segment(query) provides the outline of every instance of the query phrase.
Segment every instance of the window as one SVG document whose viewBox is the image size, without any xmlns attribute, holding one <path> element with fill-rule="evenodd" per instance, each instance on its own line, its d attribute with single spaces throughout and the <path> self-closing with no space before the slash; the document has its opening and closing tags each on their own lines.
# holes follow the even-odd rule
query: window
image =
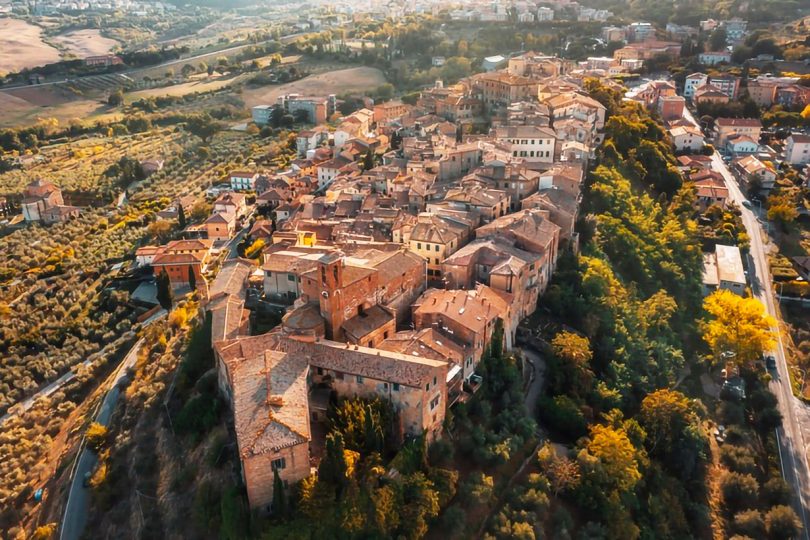
<svg viewBox="0 0 810 540">
<path fill-rule="evenodd" d="M 278 471 L 282 470 L 286 468 L 286 463 L 285 458 L 281 457 L 283 458 L 276 459 L 271 462 L 271 470 L 275 471 L 278 470 Z"/>
<path fill-rule="evenodd" d="M 400 390 L 400 386 L 399 383 L 393 383 L 392 386 L 393 391 L 398 391 Z"/>
<path fill-rule="evenodd" d="M 433 382 L 434 387 L 435 387 L 437 383 L 437 379 L 434 375 Z"/>
<path fill-rule="evenodd" d="M 290 281 L 294 282 L 295 280 L 295 276 L 292 274 L 288 274 L 287 276 L 287 280 Z"/>
<path fill-rule="evenodd" d="M 356 381 L 358 384 L 362 384 L 364 381 L 363 377 L 358 375 L 357 377 L 356 375 Z"/>
<path fill-rule="evenodd" d="M 430 402 L 430 409 L 431 411 L 435 409 L 438 405 L 440 401 L 440 396 L 441 395 L 437 396 Z"/>
<path fill-rule="evenodd" d="M 272 276 L 272 272 L 268 271 L 266 271 L 266 276 L 268 277 Z"/>
<path fill-rule="evenodd" d="M 422 245 L 421 243 L 417 243 L 417 249 L 420 250 L 422 249 Z"/>
<path fill-rule="evenodd" d="M 425 390 L 426 392 L 429 391 L 430 387 L 430 383 L 427 383 L 425 387 Z"/>
<path fill-rule="evenodd" d="M 437 245 L 439 244 L 435 245 L 435 251 L 438 252 L 439 252 L 439 245 Z"/>
<path fill-rule="evenodd" d="M 319 375 L 323 375 L 323 368 L 319 367 L 318 369 L 317 367 L 317 374 Z"/>
<path fill-rule="evenodd" d="M 335 375 L 336 380 L 343 380 L 344 378 L 344 374 L 341 372 L 337 371 L 336 370 Z"/>
</svg>

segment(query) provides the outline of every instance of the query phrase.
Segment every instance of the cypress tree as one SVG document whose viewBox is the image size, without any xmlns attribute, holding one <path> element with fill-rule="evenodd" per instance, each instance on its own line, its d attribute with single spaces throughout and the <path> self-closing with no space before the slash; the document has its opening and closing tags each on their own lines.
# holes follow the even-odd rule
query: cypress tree
<svg viewBox="0 0 810 540">
<path fill-rule="evenodd" d="M 184 210 L 184 207 L 180 203 L 178 213 L 178 217 L 179 225 L 181 229 L 185 229 L 187 222 Z"/>
<path fill-rule="evenodd" d="M 168 311 L 171 310 L 173 303 L 173 293 L 169 277 L 165 271 L 162 271 L 157 278 L 157 300 L 162 307 Z"/>
<path fill-rule="evenodd" d="M 193 267 L 190 266 L 188 270 L 189 274 L 189 285 L 193 293 L 196 289 L 196 276 Z"/>
</svg>

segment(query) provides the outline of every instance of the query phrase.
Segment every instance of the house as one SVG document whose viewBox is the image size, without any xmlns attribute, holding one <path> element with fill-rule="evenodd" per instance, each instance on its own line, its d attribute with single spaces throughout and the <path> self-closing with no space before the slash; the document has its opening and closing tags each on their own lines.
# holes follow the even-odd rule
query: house
<svg viewBox="0 0 810 540">
<path fill-rule="evenodd" d="M 727 153 L 734 155 L 749 154 L 755 153 L 759 148 L 758 142 L 747 135 L 734 134 L 727 138 L 725 148 Z"/>
<path fill-rule="evenodd" d="M 528 168 L 526 164 L 507 164 L 501 161 L 493 160 L 478 168 L 464 178 L 464 182 L 475 181 L 484 184 L 489 187 L 506 191 L 510 198 L 510 207 L 513 211 L 520 207 L 520 201 L 538 190 L 541 173 Z"/>
<path fill-rule="evenodd" d="M 236 214 L 229 212 L 215 212 L 203 223 L 209 240 L 220 242 L 228 241 L 234 234 L 236 227 Z"/>
<path fill-rule="evenodd" d="M 554 20 L 554 10 L 548 7 L 542 6 L 537 9 L 536 18 L 538 22 L 545 22 Z"/>
<path fill-rule="evenodd" d="M 285 112 L 301 118 L 306 122 L 317 125 L 325 123 L 330 116 L 335 113 L 337 100 L 333 94 L 326 97 L 307 97 L 295 94 L 280 95 L 277 99 L 277 103 Z"/>
<path fill-rule="evenodd" d="M 655 27 L 650 22 L 633 22 L 626 27 L 627 37 L 630 42 L 639 42 L 651 39 L 655 37 Z"/>
<path fill-rule="evenodd" d="M 496 140 L 506 144 L 514 157 L 520 158 L 527 163 L 552 163 L 554 159 L 556 136 L 555 132 L 550 128 L 538 126 L 509 126 L 494 129 L 494 136 Z"/>
<path fill-rule="evenodd" d="M 656 108 L 660 116 L 665 122 L 682 118 L 685 105 L 685 97 L 675 95 L 659 96 Z"/>
<path fill-rule="evenodd" d="M 469 241 L 472 232 L 472 228 L 470 223 L 451 215 L 420 213 L 414 226 L 401 240 L 407 244 L 409 250 L 426 260 L 428 280 L 434 281 L 442 278 L 441 270 L 444 259 L 454 253 Z"/>
<path fill-rule="evenodd" d="M 693 100 L 696 105 L 699 105 L 709 103 L 721 104 L 728 103 L 730 100 L 729 96 L 718 87 L 711 84 L 703 84 L 694 91 Z"/>
<path fill-rule="evenodd" d="M 576 233 L 574 231 L 578 213 L 578 197 L 556 186 L 542 189 L 521 202 L 521 209 L 528 209 L 537 208 L 548 212 L 549 220 L 560 228 L 560 241 L 570 243 L 575 240 Z"/>
<path fill-rule="evenodd" d="M 510 202 L 511 198 L 506 191 L 491 189 L 477 182 L 465 183 L 458 187 L 450 188 L 441 203 L 428 203 L 427 208 L 428 212 L 439 211 L 444 208 L 466 211 L 472 210 L 478 214 L 483 222 L 488 222 L 506 214 L 511 206 Z"/>
<path fill-rule="evenodd" d="M 676 151 L 698 151 L 704 146 L 705 140 L 704 136 L 701 130 L 695 126 L 678 126 L 670 130 L 670 136 Z"/>
<path fill-rule="evenodd" d="M 163 246 L 144 246 L 137 249 L 135 253 L 135 262 L 136 266 L 141 267 L 151 266 L 153 261 L 156 256 L 164 251 Z"/>
<path fill-rule="evenodd" d="M 649 60 L 661 56 L 666 56 L 677 60 L 680 56 L 681 44 L 676 42 L 657 41 L 653 40 L 648 40 L 636 43 L 629 43 L 624 47 L 614 51 L 614 59 L 620 62 L 626 59 L 639 60 Z"/>
<path fill-rule="evenodd" d="M 714 253 L 704 254 L 703 285 L 704 297 L 719 289 L 728 290 L 741 296 L 745 295 L 745 289 L 747 282 L 739 247 L 717 244 Z"/>
<path fill-rule="evenodd" d="M 212 210 L 212 213 L 231 213 L 236 217 L 240 217 L 247 214 L 247 208 L 246 195 L 239 193 L 228 192 L 220 195 L 218 197 L 214 202 Z"/>
<path fill-rule="evenodd" d="M 714 126 L 715 139 L 718 146 L 726 146 L 729 138 L 736 135 L 744 135 L 755 141 L 759 140 L 762 128 L 762 125 L 759 119 L 749 118 L 716 118 Z"/>
<path fill-rule="evenodd" d="M 84 59 L 85 66 L 92 67 L 107 67 L 124 64 L 122 58 L 113 54 L 104 54 L 106 55 L 89 56 Z"/>
<path fill-rule="evenodd" d="M 433 328 L 444 337 L 450 339 L 470 350 L 471 365 L 465 368 L 465 372 L 473 372 L 491 341 L 498 318 L 503 322 L 509 320 L 509 305 L 485 286 L 486 292 L 482 294 L 482 289 L 468 290 L 449 290 L 429 289 L 413 304 L 413 320 L 415 329 Z"/>
<path fill-rule="evenodd" d="M 343 168 L 351 164 L 351 160 L 341 155 L 329 160 L 323 162 L 316 165 L 318 188 L 323 189 L 330 185 L 339 174 Z"/>
<path fill-rule="evenodd" d="M 151 264 L 156 275 L 166 272 L 173 286 L 189 285 L 192 273 L 196 283 L 202 283 L 202 274 L 204 265 L 204 261 L 201 255 L 193 253 L 172 253 L 165 250 L 154 257 Z"/>
<path fill-rule="evenodd" d="M 699 54 L 698 57 L 699 62 L 704 65 L 711 66 L 722 63 L 731 63 L 731 53 L 728 51 L 712 51 L 710 52 L 704 52 Z"/>
<path fill-rule="evenodd" d="M 684 97 L 691 100 L 694 97 L 696 89 L 708 83 L 708 75 L 701 73 L 694 73 L 689 75 L 685 78 L 683 94 Z"/>
<path fill-rule="evenodd" d="M 260 105 L 252 107 L 251 112 L 253 122 L 260 126 L 271 124 L 274 108 L 274 107 L 270 105 Z"/>
<path fill-rule="evenodd" d="M 741 78 L 733 75 L 725 75 L 723 76 L 716 76 L 710 77 L 709 82 L 711 85 L 717 88 L 731 100 L 735 100 L 739 97 L 739 93 L 741 82 Z"/>
<path fill-rule="evenodd" d="M 329 133 L 325 126 L 317 126 L 311 129 L 300 130 L 296 137 L 296 145 L 297 155 L 302 158 L 306 157 L 309 151 L 322 147 L 329 139 Z"/>
<path fill-rule="evenodd" d="M 690 179 L 693 183 L 696 195 L 698 208 L 704 212 L 709 206 L 716 205 L 725 208 L 729 193 L 723 177 L 718 173 L 708 170 L 704 170 L 690 176 Z"/>
<path fill-rule="evenodd" d="M 785 161 L 791 165 L 798 166 L 810 163 L 810 136 L 802 134 L 794 133 L 787 138 L 785 146 Z"/>
<path fill-rule="evenodd" d="M 776 172 L 771 164 L 763 162 L 753 155 L 746 156 L 737 158 L 732 161 L 732 168 L 740 180 L 749 186 L 754 179 L 759 183 L 759 187 L 764 190 L 769 190 L 773 188 L 777 177 Z"/>
<path fill-rule="evenodd" d="M 604 128 L 606 109 L 602 104 L 588 96 L 574 92 L 566 92 L 551 97 L 545 100 L 545 104 L 550 108 L 551 114 L 554 121 L 560 120 L 566 118 L 576 118 L 591 125 L 594 132 L 600 131 Z"/>
<path fill-rule="evenodd" d="M 538 82 L 530 78 L 511 74 L 507 72 L 499 71 L 473 75 L 470 79 L 472 89 L 472 96 L 480 100 L 483 104 L 485 109 L 493 113 L 497 113 L 517 102 L 536 99 L 538 94 Z"/>
<path fill-rule="evenodd" d="M 255 182 L 259 176 L 260 173 L 248 171 L 232 171 L 229 176 L 229 181 L 232 189 L 237 190 L 253 190 Z"/>
<path fill-rule="evenodd" d="M 387 122 L 400 118 L 406 114 L 407 114 L 409 107 L 399 100 L 390 101 L 375 105 L 373 111 L 374 122 L 378 123 Z"/>
<path fill-rule="evenodd" d="M 51 182 L 38 179 L 27 185 L 23 192 L 23 197 L 21 203 L 23 217 L 26 222 L 41 222 L 47 224 L 62 222 L 72 217 L 77 217 L 81 210 L 77 207 L 65 205 L 61 190 Z"/>
</svg>

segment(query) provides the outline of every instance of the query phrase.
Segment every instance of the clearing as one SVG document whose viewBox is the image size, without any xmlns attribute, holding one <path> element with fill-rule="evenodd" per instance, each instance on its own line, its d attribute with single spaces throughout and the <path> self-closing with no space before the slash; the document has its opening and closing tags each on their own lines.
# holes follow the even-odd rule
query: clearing
<svg viewBox="0 0 810 540">
<path fill-rule="evenodd" d="M 95 56 L 107 54 L 120 44 L 116 40 L 102 36 L 98 29 L 82 29 L 55 36 L 51 40 L 64 49 L 66 53 L 83 59 L 89 56 Z"/>
<path fill-rule="evenodd" d="M 248 108 L 258 105 L 275 103 L 279 96 L 290 93 L 297 93 L 309 96 L 325 96 L 331 94 L 339 94 L 368 91 L 386 82 L 385 76 L 379 69 L 367 67 L 356 67 L 347 69 L 332 71 L 306 77 L 297 81 L 280 85 L 266 86 L 255 88 L 245 88 L 242 94 L 245 103 Z"/>
<path fill-rule="evenodd" d="M 169 86 L 136 91 L 125 94 L 127 104 L 144 98 L 166 96 L 182 96 L 197 92 L 201 93 L 211 91 L 218 90 L 244 80 L 250 76 L 250 74 L 246 75 L 213 77 L 196 80 Z"/>
<path fill-rule="evenodd" d="M 29 86 L 10 89 L 0 92 L 0 127 L 17 127 L 35 124 L 39 118 L 55 118 L 65 124 L 74 119 L 85 119 L 108 111 L 109 107 L 99 101 L 84 99 L 78 99 L 76 95 L 68 90 L 54 85 L 46 86 Z"/>
<path fill-rule="evenodd" d="M 42 40 L 42 30 L 39 26 L 33 25 L 19 19 L 3 18 L 0 21 L 0 74 L 18 71 L 25 68 L 31 68 L 59 61 L 60 57 L 59 51 Z"/>
</svg>

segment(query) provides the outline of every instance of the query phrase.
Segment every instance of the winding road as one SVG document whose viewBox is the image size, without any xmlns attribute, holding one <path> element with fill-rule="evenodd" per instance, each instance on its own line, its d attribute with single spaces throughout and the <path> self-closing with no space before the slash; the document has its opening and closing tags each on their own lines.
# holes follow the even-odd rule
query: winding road
<svg viewBox="0 0 810 540">
<path fill-rule="evenodd" d="M 88 507 L 91 494 L 88 488 L 84 484 L 84 478 L 92 473 L 98 462 L 97 454 L 92 450 L 86 447 L 83 440 L 73 474 L 63 517 L 59 533 L 59 540 L 77 540 L 81 539 L 86 524 Z M 94 421 L 104 426 L 108 426 L 117 402 L 121 389 L 119 384 L 126 375 L 128 369 L 134 365 L 137 360 L 138 354 L 144 343 L 144 338 L 140 338 L 133 346 L 119 366 L 113 376 L 108 379 L 108 389 L 96 414 Z M 166 316 L 166 310 L 160 310 L 144 322 L 144 327 L 149 324 Z"/>
<path fill-rule="evenodd" d="M 794 397 L 788 373 L 788 366 L 779 328 L 772 328 L 778 337 L 776 350 L 772 353 L 777 361 L 777 368 L 769 387 L 778 399 L 778 408 L 783 418 L 782 426 L 776 430 L 783 478 L 792 486 L 794 494 L 794 507 L 803 525 L 802 539 L 810 540 L 810 509 L 807 504 L 810 499 L 810 474 L 807 463 L 806 448 L 799 420 L 799 414 L 804 414 L 805 405 Z M 781 317 L 773 293 L 771 276 L 767 256 L 770 249 L 767 244 L 769 240 L 756 213 L 742 204 L 746 199 L 736 179 L 731 173 L 716 150 L 712 157 L 712 169 L 722 175 L 729 191 L 729 200 L 733 202 L 740 208 L 742 221 L 750 239 L 750 261 L 754 264 L 749 270 L 749 278 L 754 296 L 765 306 L 767 313 L 779 321 Z M 684 117 L 698 125 L 688 108 L 684 110 Z"/>
</svg>

